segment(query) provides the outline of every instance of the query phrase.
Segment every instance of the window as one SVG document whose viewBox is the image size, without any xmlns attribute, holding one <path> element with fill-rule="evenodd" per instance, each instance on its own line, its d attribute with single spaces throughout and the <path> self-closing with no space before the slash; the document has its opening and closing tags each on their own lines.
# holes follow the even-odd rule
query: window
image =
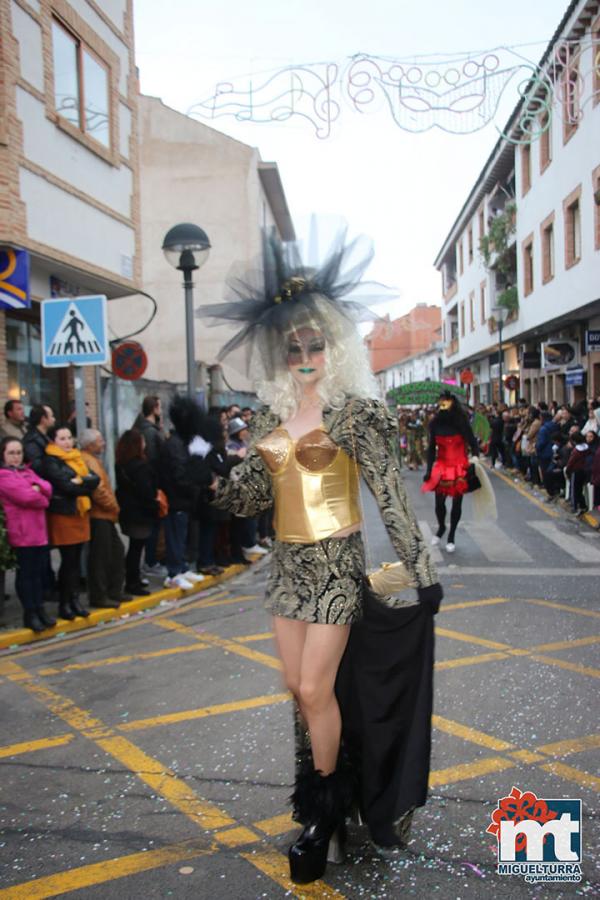
<svg viewBox="0 0 600 900">
<path fill-rule="evenodd" d="M 551 144 L 552 138 L 551 121 L 549 113 L 545 112 L 540 118 L 540 128 L 542 129 L 539 140 L 540 152 L 540 174 L 546 169 L 552 160 L 552 148 Z"/>
<path fill-rule="evenodd" d="M 470 330 L 473 331 L 475 330 L 475 314 L 474 310 L 475 300 L 475 295 L 472 291 L 469 296 L 469 312 Z"/>
<path fill-rule="evenodd" d="M 465 337 L 465 304 L 463 300 L 460 305 L 460 331 L 461 337 Z"/>
<path fill-rule="evenodd" d="M 472 226 L 469 226 L 468 233 L 468 262 L 470 265 L 473 261 L 473 230 Z"/>
<path fill-rule="evenodd" d="M 464 270 L 464 262 L 463 247 L 463 243 L 461 239 L 458 246 L 459 250 L 459 274 L 462 275 Z"/>
<path fill-rule="evenodd" d="M 567 48 L 562 51 L 566 54 L 565 67 L 562 77 L 563 142 L 566 143 L 577 129 L 580 117 L 580 98 L 582 86 L 579 70 L 579 48 Z"/>
<path fill-rule="evenodd" d="M 592 171 L 592 184 L 594 211 L 594 246 L 596 250 L 600 250 L 600 164 Z"/>
<path fill-rule="evenodd" d="M 486 324 L 486 283 L 482 282 L 480 286 L 480 314 L 481 324 Z"/>
<path fill-rule="evenodd" d="M 533 292 L 534 284 L 533 257 L 533 235 L 531 235 L 522 243 L 523 261 L 524 297 Z"/>
<path fill-rule="evenodd" d="M 592 34 L 592 48 L 594 64 L 593 69 L 593 105 L 600 103 L 600 17 L 599 15 L 593 23 L 591 28 Z"/>
<path fill-rule="evenodd" d="M 41 325 L 20 313 L 14 316 L 7 312 L 6 317 L 6 357 L 8 388 L 7 395 L 10 399 L 22 400 L 26 407 L 39 402 L 39 398 L 52 407 L 58 418 L 62 405 L 62 369 L 42 368 Z"/>
<path fill-rule="evenodd" d="M 529 143 L 521 144 L 521 195 L 523 196 L 530 190 L 531 184 L 531 146 Z"/>
<path fill-rule="evenodd" d="M 540 229 L 541 233 L 542 261 L 542 283 L 545 284 L 553 279 L 555 272 L 554 226 L 554 212 L 542 222 Z"/>
<path fill-rule="evenodd" d="M 53 19 L 52 26 L 53 59 L 54 67 L 54 100 L 56 112 L 65 120 L 106 147 L 110 147 L 109 108 L 109 86 L 108 69 L 77 37 L 57 21 Z"/>
<path fill-rule="evenodd" d="M 581 227 L 580 200 L 581 186 L 580 186 L 569 195 L 563 203 L 564 218 L 565 260 L 565 267 L 569 268 L 578 263 L 581 257 Z"/>
<path fill-rule="evenodd" d="M 479 211 L 478 215 L 479 233 L 479 239 L 481 240 L 485 235 L 485 215 L 483 205 Z"/>
</svg>

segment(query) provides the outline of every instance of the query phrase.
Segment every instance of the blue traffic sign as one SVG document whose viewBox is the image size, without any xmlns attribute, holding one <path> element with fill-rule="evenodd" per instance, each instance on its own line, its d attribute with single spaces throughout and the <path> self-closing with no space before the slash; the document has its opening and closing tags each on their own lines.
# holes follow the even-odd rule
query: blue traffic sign
<svg viewBox="0 0 600 900">
<path fill-rule="evenodd" d="M 41 305 L 42 321 L 42 345 L 43 353 L 42 366 L 47 367 L 57 367 L 105 364 L 109 357 L 109 346 L 107 330 L 107 298 L 102 295 L 93 296 L 44 300 Z"/>
</svg>

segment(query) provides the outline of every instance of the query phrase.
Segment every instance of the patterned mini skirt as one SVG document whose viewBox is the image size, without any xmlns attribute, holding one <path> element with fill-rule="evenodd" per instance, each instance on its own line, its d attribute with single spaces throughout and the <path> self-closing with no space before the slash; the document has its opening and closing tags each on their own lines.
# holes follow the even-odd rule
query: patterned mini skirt
<svg viewBox="0 0 600 900">
<path fill-rule="evenodd" d="M 346 625 L 358 621 L 362 614 L 362 599 L 365 570 L 364 548 L 360 532 L 355 532 L 345 537 L 329 538 L 310 544 L 298 544 L 274 542 L 272 557 L 272 565 L 267 587 L 265 607 L 273 615 L 312 623 Z"/>
</svg>

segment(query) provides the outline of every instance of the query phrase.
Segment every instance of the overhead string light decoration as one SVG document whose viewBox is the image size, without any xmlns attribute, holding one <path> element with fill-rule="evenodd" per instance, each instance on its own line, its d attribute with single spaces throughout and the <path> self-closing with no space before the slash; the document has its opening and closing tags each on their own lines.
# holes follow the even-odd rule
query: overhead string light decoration
<svg viewBox="0 0 600 900">
<path fill-rule="evenodd" d="M 527 59 L 514 47 L 502 47 L 476 53 L 466 53 L 443 59 L 438 55 L 407 60 L 360 54 L 350 57 L 345 63 L 325 62 L 288 66 L 274 72 L 217 84 L 212 95 L 190 107 L 188 116 L 211 120 L 232 115 L 238 122 L 269 123 L 285 122 L 293 118 L 304 119 L 313 127 L 317 138 L 328 139 L 346 106 L 360 113 L 376 112 L 385 107 L 395 124 L 407 132 L 420 133 L 436 128 L 452 134 L 466 134 L 479 131 L 495 119 L 504 95 L 511 86 L 518 94 L 516 108 L 507 128 L 497 130 L 508 142 L 521 143 L 534 141 L 548 128 L 553 117 L 560 116 L 565 123 L 576 125 L 583 116 L 585 106 L 592 103 L 600 75 L 600 54 L 589 33 L 578 40 L 561 40 L 554 43 L 538 64 Z"/>
</svg>

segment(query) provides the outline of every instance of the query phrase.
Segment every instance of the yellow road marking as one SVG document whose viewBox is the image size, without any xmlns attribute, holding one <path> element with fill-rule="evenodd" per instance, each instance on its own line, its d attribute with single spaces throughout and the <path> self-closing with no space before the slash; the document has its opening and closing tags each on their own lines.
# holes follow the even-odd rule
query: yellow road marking
<svg viewBox="0 0 600 900">
<path fill-rule="evenodd" d="M 244 826 L 239 826 L 225 830 L 216 832 L 215 837 L 220 843 L 227 847 L 233 847 L 245 845 L 256 842 L 259 839 L 255 832 Z"/>
<path fill-rule="evenodd" d="M 149 756 L 125 738 L 120 736 L 98 738 L 96 742 L 103 749 L 137 775 L 137 777 L 162 796 L 202 828 L 212 830 L 235 824 L 235 821 L 213 804 L 199 798 L 188 784 L 179 778 L 159 761 Z"/>
<path fill-rule="evenodd" d="M 558 658 L 550 657 L 539 654 L 531 654 L 531 659 L 547 664 L 588 676 L 598 678 L 600 677 L 600 669 L 595 668 L 582 665 Z"/>
<path fill-rule="evenodd" d="M 585 751 L 591 749 L 595 749 L 600 748 L 600 734 L 594 734 L 576 738 L 563 740 L 540 746 L 536 749 L 542 753 L 555 756 L 565 756 Z"/>
<path fill-rule="evenodd" d="M 571 648 L 591 645 L 600 642 L 600 636 L 591 636 L 583 638 L 536 645 L 528 649 L 531 652 L 557 651 Z"/>
<path fill-rule="evenodd" d="M 452 604 L 442 604 L 440 608 L 440 613 L 444 613 L 456 610 L 482 606 L 494 605 L 504 603 L 512 602 L 512 598 L 488 598 L 474 601 L 464 601 Z"/>
<path fill-rule="evenodd" d="M 0 747 L 0 758 L 5 758 L 26 753 L 63 746 L 70 742 L 76 736 L 73 734 L 66 734 L 53 737 L 14 744 Z"/>
<path fill-rule="evenodd" d="M 240 643 L 245 643 L 270 639 L 274 638 L 274 634 L 271 632 L 264 633 L 254 634 L 242 636 L 236 636 L 235 640 Z"/>
<path fill-rule="evenodd" d="M 496 653 L 481 654 L 473 656 L 461 657 L 449 660 L 437 661 L 433 664 L 436 670 L 441 670 L 489 662 L 501 659 L 509 659 L 508 653 L 498 652 Z"/>
<path fill-rule="evenodd" d="M 454 640 L 481 645 L 490 649 L 499 650 L 508 650 L 512 649 L 510 645 L 503 643 L 492 641 L 472 635 L 436 626 L 435 633 L 441 636 L 450 638 Z"/>
<path fill-rule="evenodd" d="M 437 715 L 432 715 L 432 726 L 444 732 L 461 738 L 469 742 L 498 751 L 513 749 L 515 745 L 506 741 L 502 740 L 470 727 Z"/>
<path fill-rule="evenodd" d="M 259 829 L 269 836 L 277 836 L 288 832 L 298 826 L 293 820 L 290 812 L 270 818 L 252 823 Z"/>
<path fill-rule="evenodd" d="M 491 757 L 473 762 L 462 764 L 430 772 L 429 785 L 432 788 L 474 778 L 496 772 L 515 767 L 517 763 L 502 757 Z"/>
<path fill-rule="evenodd" d="M 521 762 L 529 764 L 545 760 L 545 756 L 540 753 L 533 752 L 528 750 L 520 750 L 509 753 L 511 757 Z"/>
<path fill-rule="evenodd" d="M 54 692 L 44 684 L 37 683 L 31 675 L 14 663 L 7 661 L 0 664 L 1 673 L 19 684 L 56 715 L 68 723 L 74 730 L 79 731 L 136 774 L 139 778 L 200 826 L 209 829 L 223 828 L 237 823 L 214 805 L 200 799 L 189 786 L 161 763 L 146 754 L 125 738 L 114 734 L 111 728 L 69 700 Z"/>
<path fill-rule="evenodd" d="M 591 789 L 600 793 L 600 778 L 582 770 L 557 761 L 552 761 L 539 767 L 554 775 L 560 776 L 568 781 L 572 781 L 583 787 Z"/>
<path fill-rule="evenodd" d="M 221 637 L 217 635 L 204 632 L 199 633 L 193 629 L 178 622 L 168 619 L 156 619 L 151 622 L 160 627 L 186 634 L 191 634 L 198 640 L 220 647 L 228 652 L 233 653 L 272 668 L 280 670 L 281 666 L 279 659 L 272 655 L 253 650 L 235 642 L 235 640 Z"/>
<path fill-rule="evenodd" d="M 177 654 L 195 652 L 202 650 L 207 649 L 208 645 L 204 644 L 194 644 L 194 645 L 170 648 L 166 648 L 158 651 L 147 652 L 99 659 L 84 663 L 69 664 L 61 667 L 49 667 L 36 671 L 38 676 L 48 676 L 75 671 L 94 669 L 105 666 L 109 666 L 163 657 Z"/>
<path fill-rule="evenodd" d="M 225 605 L 230 605 L 242 602 L 259 599 L 257 595 L 241 595 L 221 600 L 217 600 L 211 597 L 200 601 L 196 601 L 192 603 L 183 605 L 173 610 L 166 612 L 165 615 L 174 616 L 186 612 L 190 610 Z"/>
<path fill-rule="evenodd" d="M 135 731 L 153 727 L 204 718 L 264 706 L 268 706 L 291 700 L 290 693 L 280 693 L 253 697 L 248 699 L 215 705 L 202 708 L 181 711 L 143 719 L 133 720 L 117 727 L 122 731 Z"/>
<path fill-rule="evenodd" d="M 286 857 L 274 850 L 261 850 L 253 852 L 243 853 L 239 855 L 269 877 L 296 898 L 308 898 L 316 900 L 343 900 L 344 895 L 320 880 L 306 885 L 296 885 L 290 880 L 288 861 Z"/>
<path fill-rule="evenodd" d="M 600 612 L 593 610 L 586 609 L 567 604 L 562 604 L 541 599 L 526 599 L 524 602 L 570 612 L 576 614 L 591 617 L 600 618 Z"/>
<path fill-rule="evenodd" d="M 520 484 L 516 483 L 508 476 L 490 467 L 490 471 L 496 476 L 512 487 L 516 491 L 523 496 L 549 516 L 555 518 L 559 517 L 559 512 L 533 496 L 524 488 Z"/>
<path fill-rule="evenodd" d="M 1 900 L 43 900 L 77 890 L 180 862 L 212 854 L 217 849 L 214 845 L 207 847 L 207 839 L 196 839 L 171 845 L 155 850 L 150 850 L 75 868 L 68 871 L 36 879 L 0 890 Z"/>
<path fill-rule="evenodd" d="M 32 675 L 16 664 L 8 661 L 0 663 L 0 674 L 19 684 L 53 712 L 96 743 L 101 748 L 133 772 L 136 776 L 202 828 L 218 831 L 223 843 L 256 840 L 255 835 L 212 804 L 199 798 L 189 786 L 171 771 L 125 738 L 116 735 L 98 719 L 69 700 L 53 692 L 45 685 L 37 683 Z M 269 849 L 258 852 L 239 854 L 245 859 L 297 898 L 339 898 L 343 900 L 343 895 L 319 881 L 306 887 L 299 888 L 290 882 L 286 856 Z M 71 873 L 54 876 L 54 888 L 38 895 L 22 892 L 23 885 L 13 888 L 13 899 L 31 900 L 32 896 L 47 897 L 57 893 L 57 878 L 59 887 L 58 893 L 63 893 Z M 100 874 L 106 881 L 107 863 L 103 862 L 95 866 L 96 880 Z M 238 826 L 223 834 L 219 831 L 229 826 Z M 110 871 L 112 876 L 116 871 L 116 867 Z"/>
</svg>

